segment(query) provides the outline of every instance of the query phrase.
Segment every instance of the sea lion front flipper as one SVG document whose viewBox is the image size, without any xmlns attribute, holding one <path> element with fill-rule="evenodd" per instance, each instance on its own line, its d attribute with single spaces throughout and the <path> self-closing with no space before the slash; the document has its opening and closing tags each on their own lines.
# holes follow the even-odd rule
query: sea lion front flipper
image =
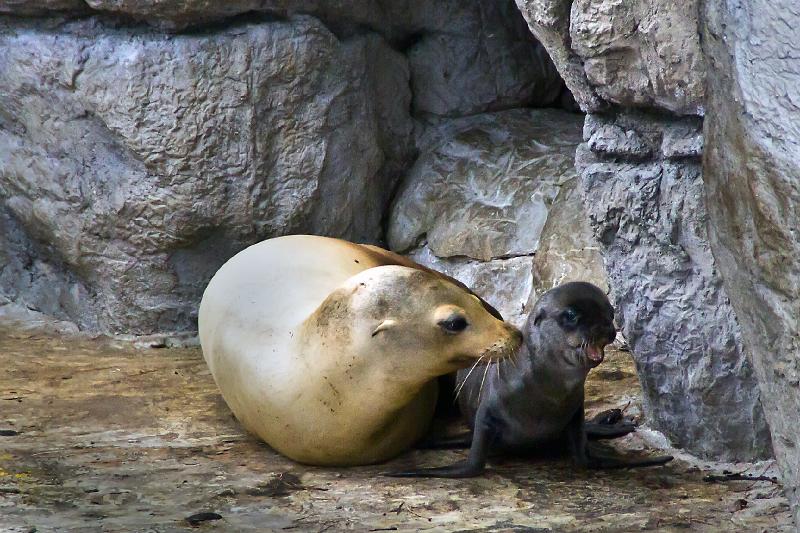
<svg viewBox="0 0 800 533">
<path fill-rule="evenodd" d="M 493 423 L 488 414 L 485 406 L 486 402 L 482 402 L 476 415 L 475 427 L 468 457 L 466 460 L 448 466 L 422 469 L 413 471 L 384 473 L 390 477 L 419 477 L 442 478 L 461 478 L 476 477 L 484 471 L 490 447 L 498 435 L 497 424 Z"/>
</svg>

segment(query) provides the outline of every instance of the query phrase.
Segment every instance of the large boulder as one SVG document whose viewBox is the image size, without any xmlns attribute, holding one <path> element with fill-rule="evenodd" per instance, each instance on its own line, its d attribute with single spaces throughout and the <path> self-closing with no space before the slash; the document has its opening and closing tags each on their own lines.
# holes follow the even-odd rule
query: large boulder
<svg viewBox="0 0 800 533">
<path fill-rule="evenodd" d="M 800 9 L 794 0 L 710 0 L 705 3 L 704 45 L 709 61 L 708 115 L 705 122 L 706 144 L 704 172 L 711 223 L 711 242 L 726 288 L 741 323 L 746 345 L 750 350 L 772 436 L 772 441 L 788 495 L 794 506 L 796 524 L 800 525 L 800 262 L 800 104 L 800 59 L 797 50 Z"/>
<path fill-rule="evenodd" d="M 680 114 L 703 114 L 705 63 L 699 41 L 698 24 L 698 1 L 680 2 L 667 2 L 660 0 L 515 0 L 532 32 L 547 49 L 576 100 L 585 111 L 602 111 L 611 103 L 627 107 L 654 107 Z"/>
<path fill-rule="evenodd" d="M 552 204 L 542 231 L 533 266 L 534 299 L 545 291 L 571 281 L 588 281 L 608 292 L 609 286 L 601 252 L 588 223 L 587 212 L 584 208 L 578 186 L 578 177 L 563 184 Z"/>
<path fill-rule="evenodd" d="M 580 138 L 582 118 L 564 111 L 519 109 L 438 122 L 428 127 L 418 142 L 421 155 L 406 178 L 395 200 L 389 220 L 388 241 L 393 250 L 409 254 L 416 261 L 453 276 L 466 284 L 497 308 L 506 319 L 519 327 L 523 326 L 536 299 L 543 291 L 565 281 L 585 279 L 606 287 L 605 273 L 576 189 L 573 155 Z"/>
<path fill-rule="evenodd" d="M 562 184 L 575 176 L 573 161 L 575 148 L 580 141 L 582 116 L 562 111 L 517 109 L 444 121 L 428 129 L 419 140 L 420 156 L 404 180 L 393 206 L 387 232 L 389 247 L 405 253 L 424 239 L 437 257 L 463 256 L 485 261 L 498 258 L 533 254 L 537 249 L 548 211 Z"/>
<path fill-rule="evenodd" d="M 374 33 L 340 41 L 316 19 L 300 16 L 284 22 L 239 25 L 217 32 L 172 36 L 135 29 L 116 30 L 90 19 L 53 27 L 18 22 L 0 29 L 0 201 L 3 205 L 0 249 L 11 267 L 0 274 L 0 290 L 28 306 L 75 322 L 87 330 L 141 334 L 193 329 L 196 306 L 205 283 L 222 262 L 247 244 L 276 235 L 307 232 L 374 242 L 380 238 L 380 223 L 396 181 L 413 155 L 408 62 Z"/>
<path fill-rule="evenodd" d="M 620 323 L 638 367 L 646 411 L 653 426 L 667 434 L 676 445 L 703 456 L 735 461 L 770 457 L 770 439 L 753 370 L 742 343 L 741 332 L 708 244 L 707 216 L 700 162 L 702 148 L 701 121 L 696 118 L 678 119 L 640 113 L 624 113 L 616 116 L 594 115 L 587 117 L 584 135 L 587 142 L 579 148 L 578 157 L 585 204 L 594 233 L 601 245 Z"/>
<path fill-rule="evenodd" d="M 328 0 L 235 0 L 220 2 L 203 0 L 33 0 L 26 2 L 15 0 L 0 0 L 0 12 L 21 15 L 75 15 L 90 12 L 111 16 L 116 20 L 142 22 L 167 31 L 180 31 L 213 23 L 232 24 L 264 17 L 289 17 L 301 14 L 311 15 L 320 20 L 337 36 L 348 39 L 368 31 L 378 33 L 397 49 L 407 53 L 410 61 L 415 113 L 448 116 L 458 116 L 527 105 L 547 105 L 558 100 L 563 90 L 563 82 L 548 55 L 528 31 L 524 20 L 512 0 L 401 0 L 347 0 L 332 2 Z"/>
</svg>

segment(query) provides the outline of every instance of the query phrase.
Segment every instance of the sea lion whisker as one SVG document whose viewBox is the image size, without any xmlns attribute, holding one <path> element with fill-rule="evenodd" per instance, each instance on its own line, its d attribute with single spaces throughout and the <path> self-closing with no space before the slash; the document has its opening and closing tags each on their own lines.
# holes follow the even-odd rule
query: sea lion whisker
<svg viewBox="0 0 800 533">
<path fill-rule="evenodd" d="M 478 395 L 478 404 L 480 404 L 480 401 L 482 396 L 482 392 L 485 382 L 486 377 L 489 369 L 490 364 L 487 364 L 485 369 L 479 390 Z"/>
<path fill-rule="evenodd" d="M 455 393 L 454 404 L 458 397 L 466 382 L 470 376 L 473 371 L 477 366 L 483 359 L 486 356 L 482 354 L 476 361 L 470 369 L 469 371 L 458 387 Z"/>
</svg>

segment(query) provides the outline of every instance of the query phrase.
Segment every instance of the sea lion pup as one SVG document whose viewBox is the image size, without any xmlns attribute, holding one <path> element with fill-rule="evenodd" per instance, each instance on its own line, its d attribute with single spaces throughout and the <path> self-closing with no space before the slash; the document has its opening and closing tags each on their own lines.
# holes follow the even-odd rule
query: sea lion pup
<svg viewBox="0 0 800 533">
<path fill-rule="evenodd" d="M 330 238 L 300 235 L 271 239 L 245 249 L 222 266 L 206 288 L 199 311 L 199 334 L 204 356 L 225 401 L 242 424 L 283 455 L 306 464 L 340 466 L 369 464 L 386 460 L 409 448 L 426 433 L 435 407 L 437 387 L 435 378 L 480 361 L 508 356 L 522 344 L 522 333 L 500 319 L 496 311 L 452 280 L 384 250 Z"/>
<path fill-rule="evenodd" d="M 605 346 L 614 340 L 616 333 L 613 323 L 613 308 L 602 290 L 590 283 L 570 282 L 548 291 L 539 299 L 525 327 L 526 339 L 519 356 L 477 369 L 459 372 L 457 381 L 463 383 L 459 396 L 461 409 L 474 430 L 468 459 L 452 466 L 387 474 L 398 477 L 473 477 L 483 472 L 490 449 L 518 453 L 529 453 L 547 447 L 566 445 L 575 464 L 580 467 L 609 468 L 662 465 L 673 458 L 668 456 L 636 461 L 627 461 L 592 454 L 587 446 L 587 438 L 614 438 L 632 432 L 636 426 L 623 420 L 612 420 L 610 425 L 599 421 L 589 424 L 584 421 L 584 385 L 588 372 L 603 361 Z M 441 442 L 439 447 L 455 447 L 464 441 Z"/>
</svg>

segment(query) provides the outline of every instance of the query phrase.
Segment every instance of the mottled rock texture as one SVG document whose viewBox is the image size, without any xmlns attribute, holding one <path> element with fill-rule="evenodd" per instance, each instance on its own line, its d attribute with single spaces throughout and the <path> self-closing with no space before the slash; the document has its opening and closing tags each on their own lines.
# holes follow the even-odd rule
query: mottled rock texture
<svg viewBox="0 0 800 533">
<path fill-rule="evenodd" d="M 531 105 L 543 106 L 555 102 L 560 95 L 564 85 L 544 47 L 534 40 L 513 3 L 504 1 L 484 0 L 473 4 L 479 10 L 474 23 L 450 27 L 446 32 L 433 32 L 425 35 L 408 50 L 414 93 L 414 109 L 417 114 L 431 114 L 443 116 L 460 116 L 482 112 Z"/>
<path fill-rule="evenodd" d="M 204 284 L 223 261 L 247 244 L 274 235 L 303 232 L 345 236 L 354 240 L 375 241 L 380 237 L 380 222 L 396 179 L 413 152 L 407 61 L 375 34 L 340 41 L 313 17 L 298 17 L 290 21 L 236 26 L 215 33 L 172 36 L 144 31 L 115 30 L 88 19 L 51 30 L 19 23 L 0 32 L 0 154 L 0 197 L 4 202 L 0 252 L 6 256 L 0 276 L 0 288 L 32 308 L 75 321 L 84 329 L 141 334 L 194 328 L 194 310 Z"/>
<path fill-rule="evenodd" d="M 544 44 L 580 106 L 586 111 L 600 111 L 613 104 L 629 107 L 656 107 L 680 114 L 703 114 L 705 64 L 699 40 L 698 25 L 698 1 L 670 2 L 659 0 L 517 0 L 517 5 L 527 20 L 533 34 Z"/>
<path fill-rule="evenodd" d="M 583 279 L 607 286 L 601 257 L 588 227 L 580 198 L 575 189 L 574 151 L 581 138 L 582 116 L 562 111 L 518 109 L 437 122 L 429 126 L 419 139 L 421 154 L 400 188 L 389 218 L 388 242 L 395 251 L 407 253 L 418 262 L 447 273 L 465 283 L 497 308 L 506 319 L 518 326 L 523 326 L 537 296 L 554 285 L 568 280 Z"/>
<path fill-rule="evenodd" d="M 523 256 L 485 261 L 479 261 L 464 257 L 440 258 L 433 254 L 426 244 L 408 254 L 410 258 L 424 265 L 452 276 L 471 288 L 474 292 L 482 297 L 500 312 L 504 319 L 520 328 L 525 324 L 530 310 L 529 301 L 535 293 L 533 281 L 534 272 L 532 256 Z"/>
<path fill-rule="evenodd" d="M 745 343 L 751 351 L 776 454 L 789 498 L 794 504 L 796 524 L 800 525 L 800 258 L 800 99 L 800 55 L 798 51 L 798 33 L 800 26 L 800 5 L 791 0 L 711 0 L 705 3 L 704 43 L 709 61 L 708 115 L 705 122 L 706 144 L 704 171 L 711 222 L 711 242 L 726 287 L 743 328 Z"/>
<path fill-rule="evenodd" d="M 481 260 L 530 254 L 536 251 L 549 208 L 561 185 L 575 176 L 573 161 L 575 148 L 580 141 L 581 116 L 563 111 L 518 109 L 442 122 L 429 128 L 420 139 L 421 154 L 405 179 L 392 208 L 387 235 L 388 243 L 393 250 L 404 252 L 425 239 L 433 253 L 440 257 L 465 256 Z"/>
<path fill-rule="evenodd" d="M 513 107 L 532 105 L 543 106 L 557 101 L 562 93 L 564 85 L 547 53 L 528 31 L 525 22 L 512 0 L 427 0 L 423 1 L 365 0 L 236 0 L 221 2 L 202 0 L 88 0 L 84 3 L 66 0 L 36 0 L 22 3 L 17 0 L 0 0 L 0 12 L 28 15 L 78 14 L 91 12 L 128 21 L 139 21 L 167 31 L 177 31 L 236 20 L 251 21 L 260 17 L 288 17 L 305 13 L 318 18 L 337 36 L 348 38 L 368 31 L 380 34 L 394 47 L 407 53 L 410 63 L 416 113 L 457 116 Z"/>
<path fill-rule="evenodd" d="M 623 113 L 615 117 L 595 115 L 587 117 L 584 136 L 587 143 L 578 150 L 585 204 L 595 236 L 601 242 L 620 324 L 634 356 L 643 388 L 646 412 L 650 415 L 653 426 L 667 434 L 677 445 L 703 456 L 736 459 L 770 456 L 770 441 L 751 364 L 743 349 L 739 325 L 729 303 L 708 244 L 707 219 L 701 165 L 694 143 L 702 125 L 698 118 L 673 119 L 639 113 Z"/>
<path fill-rule="evenodd" d="M 550 289 L 569 281 L 588 281 L 608 292 L 609 286 L 601 252 L 589 225 L 587 212 L 584 208 L 577 185 L 578 179 L 576 178 L 562 185 L 550 208 L 547 220 L 542 231 L 537 252 L 534 259 L 533 271 L 534 275 L 533 285 L 537 296 Z"/>
</svg>

